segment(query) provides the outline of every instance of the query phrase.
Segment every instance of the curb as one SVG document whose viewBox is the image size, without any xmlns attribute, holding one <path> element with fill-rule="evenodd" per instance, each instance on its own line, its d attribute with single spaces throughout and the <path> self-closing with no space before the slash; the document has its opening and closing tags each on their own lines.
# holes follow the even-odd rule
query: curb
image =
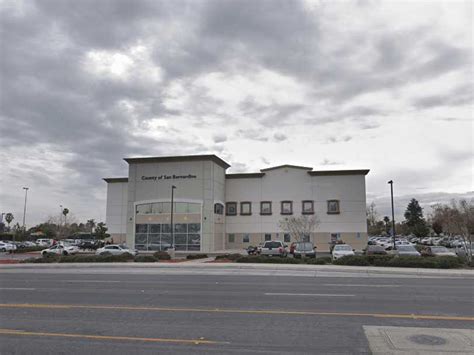
<svg viewBox="0 0 474 355">
<path fill-rule="evenodd" d="M 359 266 L 312 265 L 270 264 L 205 263 L 201 262 L 167 263 L 141 263 L 123 262 L 121 263 L 69 263 L 47 264 L 0 264 L 0 270 L 13 269 L 74 269 L 81 268 L 85 269 L 94 268 L 105 268 L 109 269 L 125 267 L 135 269 L 170 269 L 183 270 L 187 269 L 194 270 L 200 269 L 225 270 L 249 270 L 302 271 L 331 272 L 337 273 L 342 272 L 347 273 L 378 274 L 412 275 L 435 276 L 452 276 L 474 278 L 474 270 L 458 269 L 432 269 L 410 268 L 373 267 Z"/>
</svg>

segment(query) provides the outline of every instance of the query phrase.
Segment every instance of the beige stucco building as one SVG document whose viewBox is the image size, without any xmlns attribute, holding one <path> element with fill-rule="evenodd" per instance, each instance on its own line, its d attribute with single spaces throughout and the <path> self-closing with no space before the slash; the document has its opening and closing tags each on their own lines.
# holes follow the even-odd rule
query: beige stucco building
<svg viewBox="0 0 474 355">
<path fill-rule="evenodd" d="M 280 229 L 280 221 L 291 216 L 316 216 L 318 224 L 314 231 L 305 237 L 314 243 L 320 251 L 328 251 L 331 243 L 337 240 L 342 240 L 360 251 L 367 243 L 365 174 L 370 170 L 315 171 L 309 167 L 286 165 L 263 169 L 256 173 L 226 174 L 226 169 L 231 166 L 215 155 L 186 156 L 139 158 L 126 158 L 129 165 L 129 176 L 122 178 L 105 178 L 107 185 L 107 202 L 106 223 L 115 242 L 123 242 L 142 250 L 158 250 L 174 246 L 177 251 L 210 252 L 241 249 L 257 245 L 266 240 L 281 240 L 287 243 L 293 242 L 296 238 Z M 171 193 L 173 185 L 174 211 L 171 215 Z"/>
</svg>

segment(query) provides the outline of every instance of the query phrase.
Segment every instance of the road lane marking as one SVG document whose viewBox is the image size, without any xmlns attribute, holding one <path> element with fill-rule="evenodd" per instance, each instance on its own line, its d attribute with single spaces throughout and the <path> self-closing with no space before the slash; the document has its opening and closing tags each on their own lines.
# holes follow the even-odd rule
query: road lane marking
<svg viewBox="0 0 474 355">
<path fill-rule="evenodd" d="M 156 307 L 134 306 L 122 306 L 90 305 L 40 304 L 17 304 L 8 303 L 4 304 L 0 304 L 0 308 L 25 308 L 48 309 L 84 309 L 107 310 L 142 311 L 167 312 L 189 312 L 212 313 L 247 314 L 280 315 L 327 316 L 362 317 L 411 319 L 422 320 L 442 320 L 465 321 L 474 322 L 474 316 L 452 316 L 430 315 L 400 314 L 378 313 L 363 313 L 341 312 L 304 311 L 268 310 L 223 309 L 219 308 L 205 309 L 207 308 L 176 308 Z"/>
<path fill-rule="evenodd" d="M 105 280 L 59 280 L 60 282 L 73 283 L 120 283 L 123 281 Z"/>
<path fill-rule="evenodd" d="M 154 342 L 159 343 L 163 342 L 168 343 L 193 344 L 197 345 L 202 344 L 230 344 L 227 342 L 223 342 L 213 341 L 201 339 L 183 339 L 161 338 L 147 338 L 141 337 L 119 336 L 111 336 L 93 335 L 83 334 L 61 333 L 39 332 L 27 331 L 11 329 L 0 329 L 0 335 L 12 335 L 35 336 L 54 337 L 77 338 L 100 340 L 118 340 L 150 342 Z"/>
<path fill-rule="evenodd" d="M 401 287 L 398 285 L 378 285 L 360 284 L 323 284 L 323 286 L 332 286 L 351 287 L 378 287 L 382 288 L 387 287 Z"/>
<path fill-rule="evenodd" d="M 356 295 L 350 294 L 317 294 L 297 293 L 265 293 L 265 295 L 270 296 L 305 296 L 324 297 L 353 297 Z"/>
<path fill-rule="evenodd" d="M 29 291 L 36 290 L 36 288 L 16 288 L 10 287 L 12 288 L 4 287 L 0 287 L 0 290 L 22 290 Z"/>
</svg>

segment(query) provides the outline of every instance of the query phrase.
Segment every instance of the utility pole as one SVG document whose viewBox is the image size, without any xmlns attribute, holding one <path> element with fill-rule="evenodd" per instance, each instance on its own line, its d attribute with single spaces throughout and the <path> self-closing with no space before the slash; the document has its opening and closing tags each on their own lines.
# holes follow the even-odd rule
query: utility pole
<svg viewBox="0 0 474 355">
<path fill-rule="evenodd" d="M 23 217 L 23 237 L 25 236 L 26 232 L 26 223 L 25 225 L 26 219 L 26 213 L 27 199 L 27 195 L 29 188 L 27 187 L 23 187 L 23 188 L 25 191 L 24 212 Z"/>
<path fill-rule="evenodd" d="M 396 233 L 395 228 L 394 209 L 393 190 L 393 180 L 391 180 L 387 183 L 390 184 L 391 190 L 391 199 L 392 217 L 392 228 L 393 246 L 394 251 L 396 248 L 395 237 Z"/>
</svg>

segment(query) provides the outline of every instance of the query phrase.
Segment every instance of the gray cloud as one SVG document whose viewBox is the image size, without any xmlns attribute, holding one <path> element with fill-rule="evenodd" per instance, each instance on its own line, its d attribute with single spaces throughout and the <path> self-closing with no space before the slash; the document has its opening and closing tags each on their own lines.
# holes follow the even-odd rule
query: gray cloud
<svg viewBox="0 0 474 355">
<path fill-rule="evenodd" d="M 285 134 L 281 133 L 275 133 L 274 136 L 273 136 L 276 141 L 283 141 L 287 139 L 288 138 Z"/>
<path fill-rule="evenodd" d="M 56 208 L 57 200 L 74 207 L 80 217 L 103 214 L 104 187 L 100 177 L 126 174 L 126 164 L 121 160 L 124 156 L 190 154 L 217 152 L 227 159 L 229 139 L 223 134 L 212 135 L 216 127 L 226 132 L 235 132 L 237 137 L 260 142 L 281 141 L 292 135 L 294 129 L 328 138 L 331 148 L 348 141 L 358 132 L 336 135 L 324 127 L 343 121 L 352 130 L 376 129 L 397 114 L 382 103 L 360 103 L 356 100 L 365 94 L 387 92 L 397 98 L 407 85 L 442 79 L 444 75 L 454 73 L 464 78 L 454 90 L 441 89 L 428 95 L 408 99 L 405 105 L 420 111 L 435 108 L 464 108 L 472 102 L 472 54 L 469 48 L 436 35 L 437 25 L 413 24 L 401 31 L 389 22 L 380 27 L 370 23 L 345 34 L 332 27 L 333 3 L 320 3 L 312 11 L 301 1 L 286 0 L 236 1 L 197 1 L 187 0 L 163 1 L 142 0 L 64 1 L 43 0 L 0 5 L 1 54 L 0 80 L 0 155 L 4 168 L 0 183 L 15 189 L 24 182 L 32 185 L 32 199 L 51 204 L 46 207 L 37 202 L 37 210 Z M 223 77 L 249 78 L 249 83 L 262 71 L 275 73 L 268 90 L 281 89 L 295 100 L 257 96 L 265 89 L 259 88 L 245 95 L 228 107 L 225 99 L 197 81 L 215 73 L 221 73 Z M 150 62 L 126 70 L 127 77 L 114 77 L 88 71 L 86 64 L 89 53 L 127 53 L 141 45 L 150 53 Z M 21 210 L 21 198 L 4 188 L 0 192 L 0 208 Z M 450 159 L 466 161 L 462 148 L 440 154 L 440 160 L 447 164 Z M 286 78 L 302 89 L 296 93 L 279 81 L 278 76 Z M 160 80 L 150 80 L 153 70 L 160 71 Z M 236 164 L 235 170 L 248 171 L 249 166 Z M 347 7 L 351 11 L 363 11 L 364 6 Z M 371 7 L 379 10 L 383 3 L 373 3 Z M 243 158 L 237 155 L 228 161 L 239 161 Z M 464 117 L 462 113 L 453 112 L 453 117 Z M 371 53 L 371 60 L 367 60 L 363 53 Z M 182 87 L 182 91 L 173 92 L 176 86 Z M 294 154 L 301 154 L 295 144 Z"/>
</svg>

